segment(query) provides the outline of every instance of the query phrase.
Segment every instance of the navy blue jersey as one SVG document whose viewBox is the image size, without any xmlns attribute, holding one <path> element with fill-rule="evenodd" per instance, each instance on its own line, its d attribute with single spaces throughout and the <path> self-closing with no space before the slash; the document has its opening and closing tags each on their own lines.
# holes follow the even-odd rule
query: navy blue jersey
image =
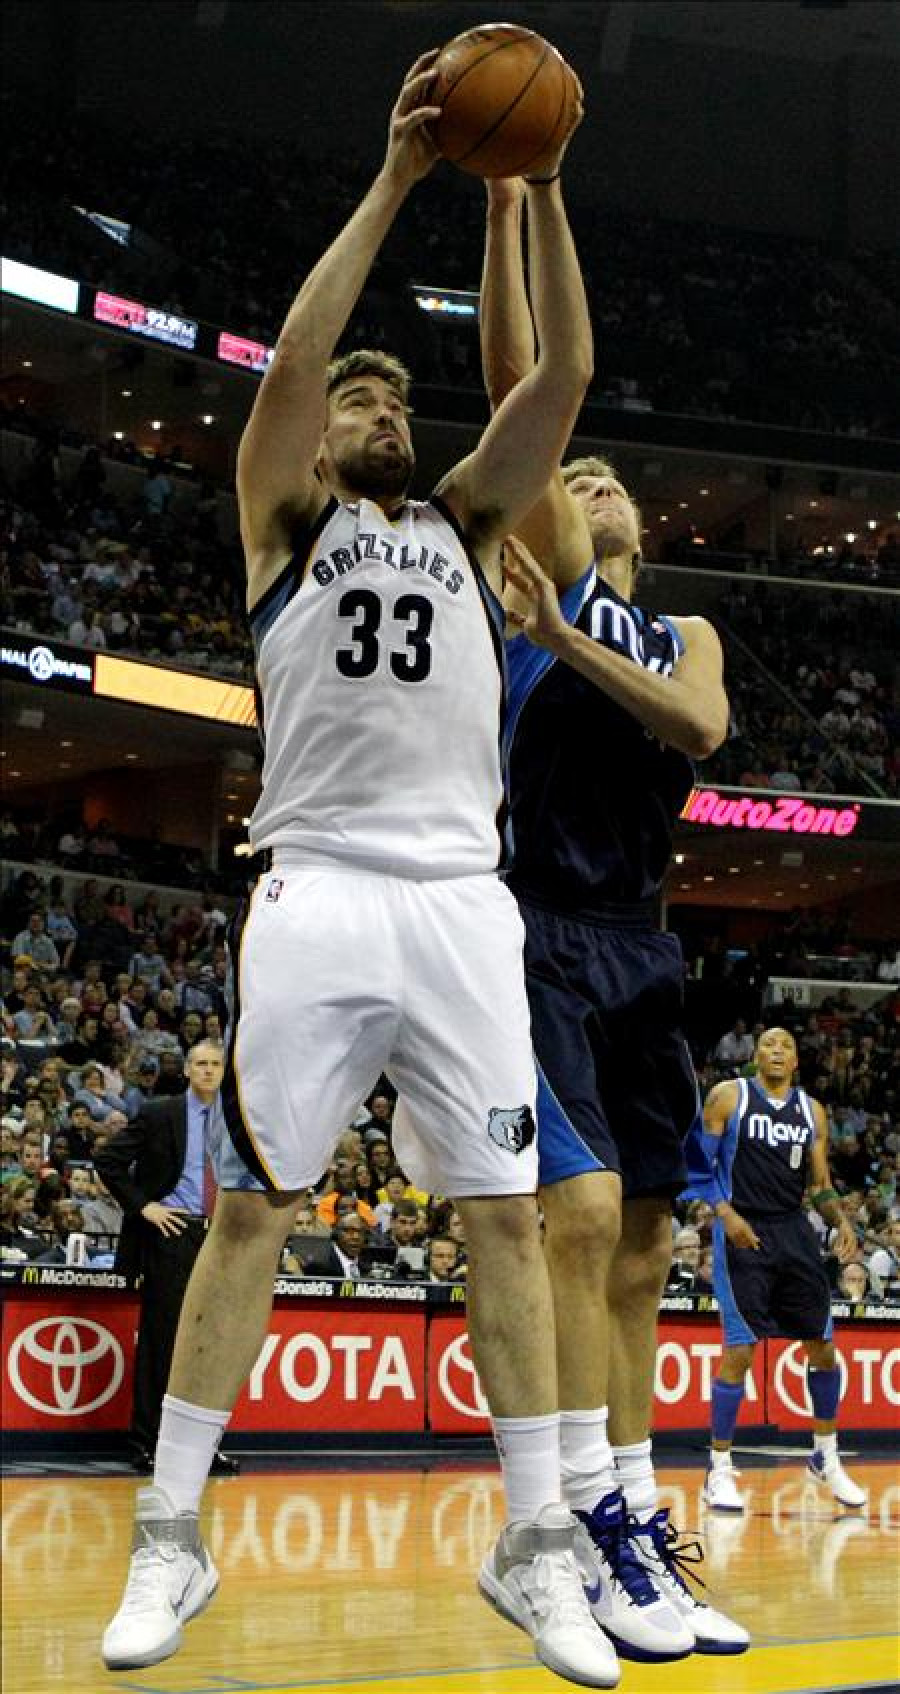
<svg viewBox="0 0 900 1694">
<path fill-rule="evenodd" d="M 561 910 L 590 912 L 616 903 L 633 904 L 656 897 L 670 858 L 674 826 L 693 784 L 693 766 L 687 756 L 663 744 L 597 686 L 520 634 L 507 641 L 509 684 L 505 747 L 513 867 L 507 879 L 515 892 Z M 683 641 L 671 621 L 627 602 L 591 569 L 559 599 L 567 621 L 601 645 L 652 671 L 669 676 L 683 651 Z"/>
<path fill-rule="evenodd" d="M 738 1101 L 724 1131 L 718 1166 L 725 1193 L 739 1213 L 782 1214 L 801 1209 L 807 1183 L 809 1156 L 817 1134 L 812 1104 L 803 1089 L 794 1087 L 783 1101 L 767 1094 L 757 1080 L 738 1080 Z"/>
</svg>

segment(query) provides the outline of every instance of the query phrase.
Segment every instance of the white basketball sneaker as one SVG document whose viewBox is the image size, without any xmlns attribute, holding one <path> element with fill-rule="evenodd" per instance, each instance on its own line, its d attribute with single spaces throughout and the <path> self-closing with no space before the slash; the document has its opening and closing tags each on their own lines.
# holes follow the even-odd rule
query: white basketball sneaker
<svg viewBox="0 0 900 1694">
<path fill-rule="evenodd" d="M 478 1580 L 480 1593 L 500 1614 L 532 1637 L 538 1660 L 561 1677 L 587 1687 L 615 1688 L 622 1674 L 613 1646 L 595 1623 L 585 1597 L 575 1554 L 576 1520 L 563 1504 L 549 1504 L 532 1520 L 516 1521 L 506 1526 L 482 1564 Z"/>
<path fill-rule="evenodd" d="M 708 1471 L 702 1493 L 702 1498 L 711 1509 L 728 1512 L 743 1513 L 746 1508 L 746 1502 L 738 1489 L 736 1479 L 739 1474 L 730 1462 L 713 1466 Z"/>
<path fill-rule="evenodd" d="M 661 1509 L 646 1521 L 630 1518 L 629 1523 L 629 1538 L 638 1556 L 646 1566 L 655 1586 L 692 1632 L 695 1652 L 703 1654 L 737 1654 L 746 1651 L 749 1645 L 749 1634 L 742 1626 L 715 1609 L 692 1592 L 688 1582 L 692 1581 L 703 1587 L 703 1581 L 692 1567 L 702 1562 L 703 1550 L 699 1540 L 680 1537 L 669 1519 L 668 1509 Z"/>
<path fill-rule="evenodd" d="M 592 1512 L 575 1512 L 583 1527 L 576 1547 L 586 1596 L 595 1620 L 625 1658 L 647 1662 L 669 1661 L 689 1655 L 694 1649 L 694 1633 L 659 1588 L 630 1540 L 630 1524 L 620 1489 L 606 1494 Z"/>
<path fill-rule="evenodd" d="M 829 1489 L 836 1502 L 848 1508 L 863 1508 L 869 1499 L 867 1492 L 854 1482 L 845 1471 L 837 1454 L 827 1455 L 819 1449 L 815 1449 L 808 1460 L 807 1473 L 822 1487 Z"/>
<path fill-rule="evenodd" d="M 149 1666 L 174 1655 L 181 1643 L 183 1625 L 206 1608 L 217 1590 L 220 1577 L 199 1535 L 197 1514 L 176 1511 L 164 1491 L 151 1487 L 138 1492 L 130 1568 L 122 1603 L 103 1636 L 102 1657 L 108 1669 L 121 1670 Z"/>
</svg>

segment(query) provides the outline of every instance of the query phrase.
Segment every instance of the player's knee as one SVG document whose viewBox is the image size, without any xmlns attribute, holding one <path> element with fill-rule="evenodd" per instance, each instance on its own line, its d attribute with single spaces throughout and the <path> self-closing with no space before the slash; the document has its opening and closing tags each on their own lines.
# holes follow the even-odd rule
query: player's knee
<svg viewBox="0 0 900 1694">
<path fill-rule="evenodd" d="M 837 1362 L 837 1356 L 833 1342 L 822 1340 L 807 1340 L 806 1345 L 806 1351 L 809 1365 L 815 1370 L 830 1370 L 834 1368 Z"/>
<path fill-rule="evenodd" d="M 547 1250 L 551 1259 L 571 1261 L 595 1267 L 598 1260 L 612 1255 L 621 1236 L 621 1209 L 618 1186 L 608 1182 L 589 1179 L 582 1184 L 563 1185 L 569 1191 L 563 1194 L 563 1186 L 545 1191 L 542 1202 Z"/>
<path fill-rule="evenodd" d="M 529 1195 L 482 1198 L 456 1201 L 464 1227 L 469 1265 L 488 1259 L 496 1260 L 500 1257 L 520 1258 L 528 1253 L 539 1251 L 540 1241 L 537 1207 L 534 1197 Z"/>
<path fill-rule="evenodd" d="M 246 1251 L 256 1248 L 279 1247 L 295 1215 L 299 1195 L 275 1197 L 262 1192 L 225 1191 L 220 1193 L 217 1201 L 212 1234 L 215 1245 L 226 1252 Z"/>
</svg>

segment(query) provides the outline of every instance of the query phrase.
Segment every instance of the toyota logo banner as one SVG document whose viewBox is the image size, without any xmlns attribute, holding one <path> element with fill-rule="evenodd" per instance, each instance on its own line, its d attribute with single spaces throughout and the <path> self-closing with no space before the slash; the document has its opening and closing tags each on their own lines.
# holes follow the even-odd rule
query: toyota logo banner
<svg viewBox="0 0 900 1694">
<path fill-rule="evenodd" d="M 3 1423 L 6 1429 L 126 1429 L 130 1420 L 136 1307 L 133 1301 L 77 1301 L 66 1305 L 42 1301 L 8 1302 L 4 1311 L 5 1353 Z"/>
</svg>

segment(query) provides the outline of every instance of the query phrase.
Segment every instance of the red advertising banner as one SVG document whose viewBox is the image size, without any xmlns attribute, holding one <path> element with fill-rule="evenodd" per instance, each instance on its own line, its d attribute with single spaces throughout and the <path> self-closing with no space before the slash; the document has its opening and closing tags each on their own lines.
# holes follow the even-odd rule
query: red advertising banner
<svg viewBox="0 0 900 1694">
<path fill-rule="evenodd" d="M 668 1322 L 661 1324 L 656 1368 L 655 1423 L 656 1429 L 701 1429 L 709 1425 L 711 1386 L 722 1350 L 719 1326 L 696 1321 Z M 428 1350 L 428 1427 L 440 1433 L 485 1433 L 489 1428 L 486 1405 L 470 1353 L 465 1316 L 435 1314 L 429 1325 Z M 752 1385 L 742 1405 L 740 1421 L 747 1425 L 767 1422 L 763 1398 L 764 1388 L 763 1355 L 761 1350 L 754 1369 Z"/>
<path fill-rule="evenodd" d="M 654 1429 L 706 1429 L 710 1420 L 711 1388 L 722 1352 L 720 1324 L 691 1320 L 682 1322 L 669 1319 L 659 1325 L 655 1380 Z M 756 1352 L 752 1374 L 740 1411 L 739 1424 L 758 1424 L 767 1422 L 764 1394 L 764 1352 L 761 1346 Z"/>
<path fill-rule="evenodd" d="M 433 1431 L 437 1434 L 487 1434 L 488 1412 L 471 1354 L 464 1310 L 391 1310 L 315 1298 L 307 1304 L 276 1303 L 267 1337 L 234 1412 L 233 1430 L 276 1433 Z M 2 1307 L 3 1425 L 8 1431 L 126 1431 L 130 1425 L 135 1337 L 139 1305 L 132 1293 L 79 1290 L 7 1296 Z M 658 1431 L 708 1428 L 712 1382 L 722 1353 L 719 1323 L 687 1313 L 665 1316 L 660 1326 L 656 1366 L 654 1425 Z M 896 1325 L 859 1322 L 842 1326 L 836 1338 L 842 1373 L 841 1425 L 849 1429 L 895 1430 L 900 1409 L 900 1334 Z M 740 1412 L 743 1425 L 770 1424 L 788 1432 L 810 1427 L 803 1344 L 773 1340 L 757 1347 L 752 1381 Z"/>
<path fill-rule="evenodd" d="M 275 1306 L 266 1340 L 236 1406 L 230 1427 L 234 1430 L 295 1431 L 407 1431 L 424 1429 L 425 1379 L 425 1313 L 366 1312 L 339 1306 L 324 1309 Z"/>
<path fill-rule="evenodd" d="M 431 1430 L 440 1433 L 484 1434 L 490 1429 L 487 1407 L 471 1354 L 465 1315 L 435 1313 L 430 1322 L 428 1330 L 428 1425 Z"/>
<path fill-rule="evenodd" d="M 42 1299 L 6 1299 L 3 1309 L 3 1426 L 10 1430 L 127 1430 L 131 1414 L 133 1363 L 138 1304 L 135 1298 L 104 1295 L 89 1299 L 80 1294 L 68 1303 L 57 1295 Z"/>
<path fill-rule="evenodd" d="M 842 1396 L 838 1417 L 840 1425 L 853 1429 L 896 1430 L 900 1416 L 900 1347 L 897 1328 L 853 1326 L 837 1332 L 835 1338 L 842 1383 Z M 808 1427 L 812 1413 L 806 1385 L 805 1355 L 802 1343 L 777 1340 L 766 1343 L 768 1421 L 787 1431 Z"/>
</svg>

